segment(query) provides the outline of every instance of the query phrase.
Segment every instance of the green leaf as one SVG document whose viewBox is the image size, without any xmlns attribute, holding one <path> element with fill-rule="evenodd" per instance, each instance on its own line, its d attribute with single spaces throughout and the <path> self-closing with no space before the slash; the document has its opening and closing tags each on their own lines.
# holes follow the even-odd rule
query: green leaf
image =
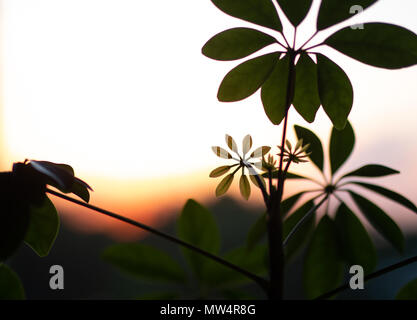
<svg viewBox="0 0 417 320">
<path fill-rule="evenodd" d="M 294 195 L 287 198 L 281 202 L 281 208 L 282 216 L 285 217 L 291 210 L 299 199 L 305 192 L 301 192 L 294 194 Z"/>
<path fill-rule="evenodd" d="M 311 123 L 314 121 L 316 113 L 321 104 L 318 92 L 317 75 L 317 66 L 311 58 L 306 53 L 302 53 L 296 65 L 296 72 L 295 89 L 293 102 L 293 106 L 297 111 L 306 121 Z"/>
<path fill-rule="evenodd" d="M 278 60 L 279 53 L 273 53 L 267 54 L 247 61 L 240 64 L 229 72 L 224 78 L 219 88 L 217 96 L 219 101 L 226 102 L 232 102 L 242 100 L 250 96 L 258 90 L 262 86 L 269 76 Z"/>
<path fill-rule="evenodd" d="M 242 0 L 238 1 L 232 0 L 212 0 L 213 4 L 217 7 L 222 11 L 234 17 L 247 21 L 279 31 L 282 31 L 282 26 L 276 10 L 271 0 Z"/>
<path fill-rule="evenodd" d="M 303 139 L 303 144 L 310 144 L 308 151 L 312 153 L 308 156 L 314 164 L 322 171 L 324 166 L 324 155 L 323 148 L 322 144 L 320 140 L 313 132 L 306 128 L 294 124 L 294 128 L 296 133 L 297 139 Z"/>
<path fill-rule="evenodd" d="M 311 6 L 312 2 L 312 0 L 277 0 L 278 3 L 281 8 L 282 9 L 289 20 L 294 26 L 297 26 L 303 21 L 307 14 Z"/>
<path fill-rule="evenodd" d="M 401 288 L 396 297 L 396 300 L 417 300 L 417 279 L 414 279 Z"/>
<path fill-rule="evenodd" d="M 371 272 L 375 269 L 377 262 L 377 255 L 375 247 L 367 231 L 364 227 L 361 222 L 351 210 L 343 203 L 339 207 L 336 214 L 335 221 L 342 249 L 343 255 L 347 262 L 353 265 L 360 265 L 363 267 L 366 274 Z"/>
<path fill-rule="evenodd" d="M 311 214 L 307 218 L 295 233 L 291 237 L 286 245 L 285 250 L 286 261 L 289 261 L 299 250 L 304 245 L 305 245 L 315 227 L 315 219 L 316 215 L 315 212 Z M 283 239 L 286 239 L 289 234 L 300 220 L 307 214 L 310 209 L 314 207 L 314 202 L 310 200 L 299 208 L 286 219 L 283 224 Z"/>
<path fill-rule="evenodd" d="M 380 208 L 370 201 L 363 197 L 357 194 L 352 191 L 349 191 L 353 199 L 369 222 L 377 231 L 401 253 L 404 251 L 404 237 L 400 229 L 394 221 Z"/>
<path fill-rule="evenodd" d="M 75 177 L 75 180 L 70 192 L 78 196 L 86 202 L 88 203 L 90 199 L 90 194 L 87 187 L 85 186 L 84 182 L 79 179 Z"/>
<path fill-rule="evenodd" d="M 2 205 L 0 212 L 0 262 L 5 260 L 11 256 L 19 247 L 23 241 L 29 225 L 29 203 L 25 200 L 20 199 L 18 195 L 19 190 L 15 190 L 13 186 L 13 173 L 9 172 L 0 172 L 0 201 Z"/>
<path fill-rule="evenodd" d="M 142 279 L 156 281 L 179 283 L 183 283 L 185 281 L 186 277 L 183 270 L 173 258 L 164 252 L 151 246 L 137 243 L 124 243 L 122 244 L 115 244 L 105 249 L 102 254 L 102 258 L 107 262 L 110 263 L 122 271 Z"/>
<path fill-rule="evenodd" d="M 261 93 L 261 98 L 264 108 L 266 114 L 271 122 L 276 125 L 280 124 L 285 115 L 287 100 L 287 87 L 289 74 L 289 70 L 290 66 L 289 64 L 290 60 L 288 55 L 277 62 L 274 68 L 269 77 L 262 86 Z"/>
<path fill-rule="evenodd" d="M 217 187 L 215 192 L 217 197 L 218 197 L 226 193 L 230 187 L 231 183 L 232 184 L 234 177 L 234 175 L 233 174 L 229 174 L 223 178 Z"/>
<path fill-rule="evenodd" d="M 318 68 L 318 84 L 319 94 L 322 106 L 336 128 L 340 130 L 344 128 L 346 124 L 348 116 L 351 110 L 353 102 L 353 89 L 350 80 L 344 71 L 335 63 L 323 55 L 321 54 L 317 54 Z"/>
<path fill-rule="evenodd" d="M 25 294 L 23 286 L 18 275 L 14 271 L 4 264 L 0 264 L 0 300 L 21 300 L 25 299 Z"/>
<path fill-rule="evenodd" d="M 382 23 L 365 23 L 363 29 L 355 30 L 349 27 L 342 29 L 335 33 L 325 40 L 325 44 L 352 58 L 369 65 L 382 68 L 391 69 L 395 69 L 407 67 L 417 64 L 417 36 L 410 30 L 395 25 Z"/>
<path fill-rule="evenodd" d="M 306 253 L 304 264 L 303 276 L 305 291 L 308 299 L 312 299 L 334 289 L 341 284 L 343 278 L 344 264 L 340 255 L 340 249 L 338 244 L 337 231 L 335 224 L 328 215 L 323 216 L 315 230 Z"/>
<path fill-rule="evenodd" d="M 340 168 L 350 155 L 354 147 L 355 141 L 355 137 L 353 129 L 348 120 L 344 130 L 337 130 L 334 126 L 331 133 L 329 151 L 329 155 L 332 175 Z"/>
<path fill-rule="evenodd" d="M 231 166 L 221 166 L 217 168 L 213 170 L 212 170 L 209 176 L 209 177 L 213 178 L 222 176 L 230 170 Z"/>
<path fill-rule="evenodd" d="M 239 183 L 239 186 L 242 197 L 246 199 L 247 200 L 249 199 L 251 192 L 251 188 L 249 182 L 249 181 L 246 175 L 241 175 Z"/>
<path fill-rule="evenodd" d="M 349 182 L 363 187 L 373 191 L 382 195 L 404 206 L 414 212 L 417 213 L 417 207 L 409 200 L 403 196 L 391 190 L 389 190 L 380 186 L 372 184 L 362 182 L 352 181 L 353 182 Z"/>
<path fill-rule="evenodd" d="M 177 231 L 179 238 L 193 245 L 211 253 L 216 254 L 218 253 L 220 245 L 220 234 L 215 220 L 211 213 L 204 207 L 194 200 L 190 199 L 186 203 L 178 220 L 178 227 Z M 209 266 L 211 261 L 206 257 L 187 248 L 182 248 L 183 253 L 195 273 L 201 280 L 205 280 L 205 269 Z"/>
<path fill-rule="evenodd" d="M 266 269 L 264 261 L 267 249 L 266 246 L 257 246 L 249 251 L 248 251 L 245 246 L 232 250 L 225 254 L 224 259 L 252 273 L 260 275 L 266 273 Z M 240 285 L 248 283 L 252 281 L 238 272 L 218 263 L 212 263 L 207 270 L 207 281 L 211 286 L 225 288 L 234 285 Z"/>
<path fill-rule="evenodd" d="M 259 217 L 251 227 L 248 233 L 246 242 L 246 246 L 247 250 L 250 250 L 254 248 L 256 244 L 258 244 L 265 235 L 267 232 L 267 227 L 266 220 L 267 214 L 265 213 Z"/>
<path fill-rule="evenodd" d="M 210 58 L 223 61 L 241 59 L 269 45 L 276 42 L 276 39 L 264 33 L 254 29 L 246 28 L 234 28 L 222 32 L 214 36 L 206 43 L 202 49 L 202 53 L 206 56 Z"/>
<path fill-rule="evenodd" d="M 372 164 L 368 165 L 366 165 L 360 168 L 346 174 L 341 178 L 343 178 L 351 176 L 366 177 L 381 177 L 393 174 L 397 174 L 400 172 L 398 171 L 382 165 Z"/>
<path fill-rule="evenodd" d="M 42 205 L 38 207 L 32 205 L 30 212 L 30 221 L 29 228 L 25 237 L 25 243 L 31 247 L 39 256 L 44 257 L 48 255 L 58 234 L 60 222 L 58 214 L 55 207 L 51 201 L 46 197 Z"/>
<path fill-rule="evenodd" d="M 353 16 L 355 12 L 350 13 L 352 6 L 358 5 L 365 9 L 375 3 L 378 0 L 342 0 L 344 1 L 336 0 L 322 0 L 321 5 L 319 11 L 317 22 L 317 29 L 321 30 L 336 24 L 345 20 Z"/>
</svg>

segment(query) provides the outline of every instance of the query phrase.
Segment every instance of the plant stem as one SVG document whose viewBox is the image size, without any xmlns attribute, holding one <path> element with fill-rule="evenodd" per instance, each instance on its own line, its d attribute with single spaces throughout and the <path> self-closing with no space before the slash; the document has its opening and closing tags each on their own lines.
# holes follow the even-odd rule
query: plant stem
<svg viewBox="0 0 417 320">
<path fill-rule="evenodd" d="M 283 224 L 281 210 L 281 204 L 284 188 L 283 165 L 283 158 L 284 152 L 281 152 L 279 164 L 277 187 L 277 191 L 270 195 L 270 207 L 268 210 L 268 235 L 269 257 L 270 287 L 268 295 L 270 300 L 283 300 L 284 282 L 284 270 L 285 264 L 284 249 L 282 245 L 283 237 Z M 282 151 L 285 146 L 286 135 L 288 119 L 288 112 L 292 102 L 294 92 L 295 74 L 295 66 L 294 64 L 296 53 L 293 49 L 288 50 L 289 58 L 289 70 L 286 94 L 286 108 L 285 112 L 281 145 Z"/>
<path fill-rule="evenodd" d="M 398 263 L 394 264 L 382 269 L 368 275 L 364 277 L 364 281 L 367 281 L 393 271 L 400 268 L 415 262 L 417 262 L 417 256 L 416 256 L 409 258 L 402 261 Z M 326 299 L 331 297 L 336 294 L 349 288 L 350 288 L 349 282 L 345 284 L 314 299 L 318 300 L 325 299 Z"/>
<path fill-rule="evenodd" d="M 57 192 L 50 189 L 46 189 L 46 192 L 68 201 L 72 202 L 79 205 L 129 224 L 147 231 L 172 242 L 180 245 L 198 253 L 223 265 L 231 269 L 244 275 L 254 281 L 263 289 L 267 292 L 269 285 L 268 280 L 265 279 L 243 269 L 238 266 L 227 261 L 218 256 L 204 250 L 177 238 L 146 225 L 120 215 L 95 206 L 67 196 Z"/>
</svg>

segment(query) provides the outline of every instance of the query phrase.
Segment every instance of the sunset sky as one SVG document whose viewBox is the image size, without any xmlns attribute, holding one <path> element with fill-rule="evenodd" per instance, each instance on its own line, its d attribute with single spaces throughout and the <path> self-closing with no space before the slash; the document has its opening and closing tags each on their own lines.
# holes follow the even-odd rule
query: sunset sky
<svg viewBox="0 0 417 320">
<path fill-rule="evenodd" d="M 232 135 L 240 145 L 243 137 L 249 133 L 254 138 L 254 146 L 267 145 L 276 146 L 280 140 L 281 128 L 272 125 L 264 114 L 259 92 L 244 101 L 235 103 L 219 103 L 216 97 L 218 87 L 224 75 L 241 61 L 219 62 L 208 59 L 201 54 L 201 48 L 208 39 L 227 28 L 251 25 L 221 13 L 209 0 L 155 1 L 123 0 L 1 0 L 1 99 L 1 168 L 9 171 L 12 163 L 27 158 L 67 163 L 73 166 L 77 175 L 93 185 L 92 203 L 152 223 L 171 208 L 179 209 L 189 196 L 205 203 L 213 197 L 216 181 L 207 177 L 210 171 L 225 162 L 215 157 L 211 150 L 212 145 L 225 146 L 224 133 Z M 352 81 L 355 97 L 350 119 L 355 130 L 357 141 L 352 157 L 342 170 L 354 169 L 365 163 L 380 163 L 399 170 L 403 173 L 394 177 L 378 179 L 381 185 L 389 186 L 417 203 L 416 179 L 417 175 L 417 67 L 392 71 L 365 66 L 328 48 L 323 48 L 346 72 Z M 382 0 L 358 17 L 325 32 L 318 40 L 343 26 L 364 21 L 395 23 L 417 33 L 417 0 Z M 308 124 L 292 110 L 290 114 L 290 140 L 294 140 L 292 124 L 306 126 L 322 136 L 327 143 L 331 122 L 321 109 L 314 124 Z M 396 205 L 378 198 L 379 204 L 388 206 L 390 215 L 404 227 L 417 229 L 417 216 Z M 100 230 L 113 228 L 109 219 L 93 220 L 83 218 L 91 213 L 78 211 L 70 214 L 82 222 L 81 229 Z M 314 31 L 315 17 L 313 13 L 300 27 L 297 43 L 302 44 Z M 306 170 L 315 176 L 311 165 L 300 165 L 292 171 Z M 292 182 L 287 191 L 302 188 Z M 249 205 L 256 205 L 260 197 L 252 197 Z M 283 22 L 289 36 L 293 31 Z M 314 1 L 315 12 L 320 1 Z M 231 191 L 237 192 L 236 183 Z M 261 52 L 272 51 L 268 47 Z"/>
</svg>

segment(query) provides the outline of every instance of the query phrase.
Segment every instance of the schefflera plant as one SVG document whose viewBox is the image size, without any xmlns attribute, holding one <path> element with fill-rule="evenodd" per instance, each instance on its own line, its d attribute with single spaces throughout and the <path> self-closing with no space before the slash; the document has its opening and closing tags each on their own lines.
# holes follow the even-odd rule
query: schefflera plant
<svg viewBox="0 0 417 320">
<path fill-rule="evenodd" d="M 243 100 L 261 89 L 261 99 L 264 110 L 270 121 L 276 125 L 283 123 L 281 143 L 279 147 L 283 150 L 285 146 L 288 116 L 291 105 L 308 122 L 313 122 L 317 111 L 321 105 L 337 130 L 344 130 L 353 104 L 353 88 L 347 75 L 342 68 L 324 54 L 318 51 L 323 44 L 367 65 L 389 69 L 397 69 L 412 66 L 417 63 L 417 37 L 413 32 L 397 25 L 382 23 L 364 23 L 362 28 L 347 27 L 333 33 L 322 42 L 314 45 L 308 45 L 322 31 L 350 18 L 350 8 L 355 5 L 367 9 L 378 0 L 322 0 L 317 17 L 316 29 L 312 34 L 301 46 L 297 46 L 297 29 L 310 10 L 313 0 L 212 0 L 213 4 L 226 14 L 271 30 L 267 33 L 253 28 L 239 27 L 226 30 L 212 37 L 202 48 L 202 53 L 209 58 L 222 61 L 240 60 L 268 46 L 274 46 L 273 51 L 250 59 L 236 66 L 226 75 L 220 85 L 217 96 L 220 101 L 231 102 Z M 281 207 L 285 179 L 289 177 L 284 175 L 284 152 L 281 152 L 277 167 L 276 182 L 269 197 L 264 197 L 267 210 L 270 284 L 268 295 L 270 299 L 282 299 L 283 293 L 285 254 L 282 245 L 283 237 L 283 216 Z M 294 28 L 293 39 L 289 41 L 283 31 L 282 25 L 275 6 L 280 7 Z"/>
<path fill-rule="evenodd" d="M 24 243 L 33 249 L 41 258 L 48 255 L 58 234 L 60 222 L 56 208 L 45 193 L 51 191 L 47 189 L 47 185 L 53 186 L 63 193 L 72 193 L 80 197 L 83 201 L 88 202 L 90 197 L 89 192 L 91 188 L 87 183 L 74 176 L 74 171 L 71 166 L 47 161 L 25 160 L 24 162 L 14 163 L 11 171 L 0 173 L 0 194 L 2 206 L 0 214 L 0 299 L 21 299 L 25 296 L 23 287 L 17 274 L 5 263 L 18 249 Z"/>
</svg>

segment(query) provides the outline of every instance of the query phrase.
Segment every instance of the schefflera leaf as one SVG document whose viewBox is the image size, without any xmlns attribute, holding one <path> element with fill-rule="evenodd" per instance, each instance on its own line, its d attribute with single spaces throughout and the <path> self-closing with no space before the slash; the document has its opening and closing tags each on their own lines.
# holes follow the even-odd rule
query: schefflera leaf
<svg viewBox="0 0 417 320">
<path fill-rule="evenodd" d="M 320 99 L 318 91 L 317 78 L 317 66 L 308 54 L 302 52 L 296 66 L 296 75 L 293 105 L 297 111 L 306 121 L 310 123 L 314 122 L 315 116 L 320 106 Z"/>
<path fill-rule="evenodd" d="M 320 99 L 324 110 L 329 117 L 336 129 L 340 130 L 344 128 L 346 124 L 348 116 L 351 110 L 353 103 L 353 89 L 350 80 L 344 71 L 334 62 L 321 54 L 317 54 L 318 80 L 318 86 Z"/>
<path fill-rule="evenodd" d="M 355 214 L 343 203 L 339 207 L 336 213 L 335 222 L 337 228 L 343 255 L 347 262 L 351 265 L 360 265 L 363 267 L 366 274 L 370 273 L 375 269 L 377 262 L 377 255 L 375 247 L 367 231 Z"/>
<path fill-rule="evenodd" d="M 363 29 L 353 29 L 349 27 L 340 30 L 329 37 L 323 42 L 327 45 L 352 58 L 369 65 L 382 68 L 391 69 L 397 69 L 412 66 L 417 64 L 417 35 L 409 30 L 393 24 L 377 23 L 365 23 Z"/>
<path fill-rule="evenodd" d="M 210 253 L 218 254 L 220 245 L 220 236 L 217 224 L 213 216 L 209 210 L 194 200 L 190 199 L 186 203 L 178 220 L 177 231 L 179 238 Z M 197 277 L 204 282 L 206 279 L 206 270 L 209 268 L 211 261 L 200 254 L 183 247 L 182 251 Z"/>
<path fill-rule="evenodd" d="M 60 222 L 57 211 L 55 207 L 48 197 L 45 197 L 43 204 L 40 207 L 32 206 L 30 210 L 30 222 L 29 227 L 24 239 L 25 243 L 31 247 L 40 257 L 44 257 L 48 255 L 58 234 Z"/>
<path fill-rule="evenodd" d="M 264 83 L 267 80 L 279 58 L 279 53 L 276 52 L 268 54 L 243 62 L 229 72 L 224 78 L 220 85 L 217 96 L 219 101 L 226 102 L 233 102 L 245 99 L 257 91 Z"/>
<path fill-rule="evenodd" d="M 232 28 L 224 31 L 214 36 L 206 43 L 202 49 L 202 53 L 206 56 L 213 59 L 224 61 L 240 59 L 245 57 L 277 41 L 271 36 L 257 30 L 249 28 Z"/>
<path fill-rule="evenodd" d="M 337 287 L 343 280 L 344 265 L 343 260 L 340 254 L 340 248 L 338 242 L 337 230 L 334 221 L 328 215 L 324 215 L 316 227 L 305 256 L 303 274 L 305 291 L 308 299 L 313 299 Z"/>
<path fill-rule="evenodd" d="M 333 175 L 345 162 L 349 157 L 354 148 L 355 142 L 355 137 L 353 129 L 348 120 L 344 130 L 337 130 L 334 126 L 331 133 L 329 149 L 329 154 L 331 169 Z"/>
<path fill-rule="evenodd" d="M 281 8 L 282 9 L 289 20 L 294 26 L 298 26 L 304 19 L 309 11 L 312 3 L 312 0 L 277 0 L 278 3 Z"/>
<path fill-rule="evenodd" d="M 238 0 L 240 1 L 232 0 L 212 0 L 213 4 L 217 7 L 222 11 L 234 17 L 260 25 L 278 31 L 282 31 L 282 26 L 276 10 L 271 0 Z"/>
<path fill-rule="evenodd" d="M 322 0 L 318 15 L 317 22 L 317 29 L 322 30 L 352 17 L 356 13 L 360 13 L 355 11 L 354 9 L 351 13 L 351 9 L 360 8 L 365 9 L 374 4 L 377 0 L 342 0 L 344 1 L 336 0 Z"/>
<path fill-rule="evenodd" d="M 23 286 L 18 275 L 14 271 L 4 264 L 0 264 L 0 300 L 21 300 L 25 299 L 25 294 Z"/>
<path fill-rule="evenodd" d="M 290 69 L 289 67 L 290 59 L 287 54 L 285 57 L 281 59 L 276 63 L 274 68 L 268 78 L 262 86 L 261 93 L 261 98 L 265 112 L 267 116 L 272 123 L 276 125 L 280 124 L 283 119 L 285 115 L 287 104 L 287 92 L 288 78 Z M 292 97 L 289 98 L 290 102 Z"/>
<path fill-rule="evenodd" d="M 177 262 L 167 254 L 165 252 L 151 246 L 137 243 L 125 243 L 113 245 L 105 249 L 102 254 L 103 259 L 123 271 L 139 278 L 147 280 L 177 283 L 182 283 L 185 281 L 186 277 L 184 272 Z"/>
<path fill-rule="evenodd" d="M 320 140 L 313 132 L 306 128 L 294 124 L 294 128 L 296 133 L 297 139 L 303 139 L 303 144 L 310 144 L 308 151 L 313 153 L 308 156 L 314 164 L 322 171 L 324 167 L 324 155 L 323 148 L 322 144 Z"/>
<path fill-rule="evenodd" d="M 401 253 L 404 251 L 404 237 L 401 230 L 395 222 L 380 208 L 372 202 L 358 194 L 352 191 L 349 192 L 354 201 L 358 206 L 363 214 L 374 228 L 396 249 Z"/>
</svg>

